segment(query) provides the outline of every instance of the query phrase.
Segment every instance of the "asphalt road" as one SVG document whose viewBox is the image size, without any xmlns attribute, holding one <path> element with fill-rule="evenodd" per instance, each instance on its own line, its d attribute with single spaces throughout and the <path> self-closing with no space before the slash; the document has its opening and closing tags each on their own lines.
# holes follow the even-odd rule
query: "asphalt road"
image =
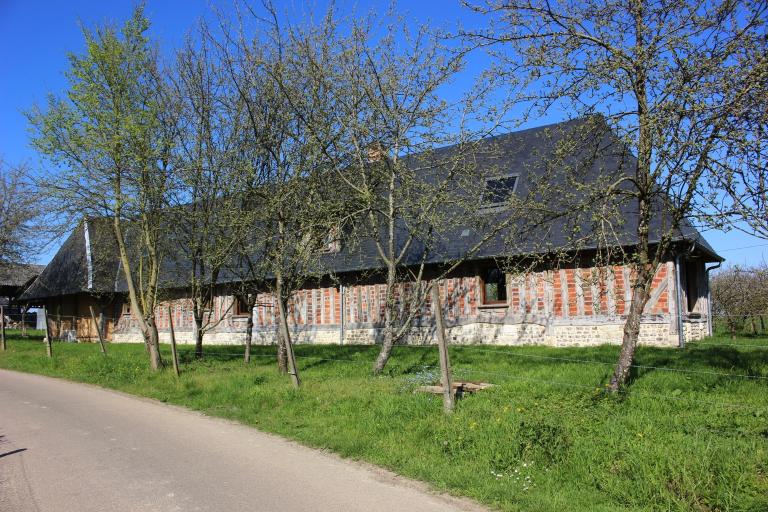
<svg viewBox="0 0 768 512">
<path fill-rule="evenodd" d="M 344 460 L 229 421 L 207 417 L 191 411 L 94 387 L 44 377 L 0 370 L 0 512 L 53 511 L 57 512 L 152 511 L 433 511 L 484 510 L 471 502 L 430 493 L 426 487 L 377 468 Z"/>
</svg>

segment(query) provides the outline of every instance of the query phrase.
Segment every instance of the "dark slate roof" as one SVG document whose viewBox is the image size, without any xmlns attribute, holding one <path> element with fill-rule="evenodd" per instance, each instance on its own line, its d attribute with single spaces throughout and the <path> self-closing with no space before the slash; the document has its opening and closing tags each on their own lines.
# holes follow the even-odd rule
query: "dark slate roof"
<svg viewBox="0 0 768 512">
<path fill-rule="evenodd" d="M 604 123 L 583 118 L 505 134 L 484 140 L 478 150 L 472 153 L 479 173 L 486 171 L 492 174 L 518 174 L 517 193 L 524 193 L 535 176 L 545 176 L 554 182 L 564 176 L 549 169 L 551 155 L 568 136 L 568 141 L 583 139 L 582 153 L 592 153 L 596 151 L 599 156 L 593 159 L 591 155 L 572 156 L 552 165 L 569 164 L 581 174 L 585 182 L 609 175 L 619 176 L 633 169 L 634 157 L 620 145 Z M 586 211 L 538 225 L 526 224 L 526 219 L 522 219 L 483 245 L 481 249 L 472 255 L 472 259 L 483 260 L 528 254 L 543 254 L 562 249 L 583 250 L 598 248 L 598 240 L 589 234 L 594 231 L 591 221 L 592 212 Z M 446 232 L 439 235 L 438 247 L 433 247 L 428 263 L 442 263 L 464 258 L 487 232 L 482 226 L 457 223 Z M 382 268 L 374 240 L 361 240 L 358 244 L 326 257 L 326 267 L 337 273 Z M 629 247 L 637 244 L 636 229 L 639 218 L 637 208 L 627 201 L 615 207 L 622 222 L 613 241 L 617 245 Z M 695 242 L 697 249 L 709 261 L 723 260 L 688 221 L 682 223 L 675 238 L 678 243 L 688 245 Z M 663 232 L 664 208 L 659 203 L 650 228 L 652 242 L 658 242 L 659 233 Z M 423 247 L 415 242 L 405 259 L 407 263 L 416 264 L 421 261 Z M 427 157 L 439 160 L 456 149 L 448 146 L 430 153 Z M 395 244 L 401 248 L 407 235 L 403 228 Z M 501 220 L 506 213 L 502 211 L 488 213 L 492 217 Z M 575 229 L 580 232 L 578 243 L 571 234 Z"/>
<path fill-rule="evenodd" d="M 594 123 L 594 118 L 583 118 L 505 134 L 483 140 L 471 155 L 481 180 L 484 173 L 513 173 L 519 175 L 517 193 L 524 193 L 531 182 L 539 175 L 557 182 L 559 173 L 551 173 L 552 155 L 564 138 L 587 126 L 584 136 L 588 138 L 599 156 L 595 158 L 575 154 L 562 161 L 579 169 L 585 182 L 632 169 L 634 158 L 617 142 L 604 123 Z M 37 299 L 86 291 L 97 293 L 126 292 L 127 288 L 120 267 L 108 219 L 92 219 L 87 221 L 91 250 L 91 263 L 89 268 L 86 248 L 84 222 L 76 228 L 44 271 L 23 295 L 27 299 Z M 571 215 L 540 226 L 511 225 L 508 233 L 501 233 L 472 255 L 473 259 L 487 259 L 553 251 L 572 247 L 573 241 L 569 234 L 576 228 L 582 235 L 579 250 L 595 248 L 598 242 L 590 238 L 592 229 L 589 211 L 579 215 Z M 380 269 L 381 265 L 373 239 L 364 239 L 344 246 L 340 252 L 324 256 L 322 263 L 327 272 L 340 273 Z M 444 263 L 464 257 L 486 232 L 480 226 L 455 224 L 440 236 L 438 247 L 433 249 L 428 260 L 432 263 Z M 631 246 L 636 244 L 637 210 L 628 203 L 615 205 L 623 220 L 614 240 L 616 245 Z M 160 284 L 168 288 L 182 288 L 190 271 L 187 262 L 175 255 L 163 262 Z M 695 243 L 699 253 L 709 261 L 722 260 L 692 225 L 684 223 L 675 238 L 686 245 Z M 437 163 L 431 172 L 440 173 L 440 162 L 447 160 L 458 151 L 457 146 L 448 146 L 424 154 L 407 157 L 421 169 L 426 160 Z M 219 281 L 223 283 L 237 281 L 239 273 L 235 265 L 221 271 Z M 423 247 L 417 242 L 412 245 L 404 263 L 420 262 Z M 656 214 L 651 227 L 652 241 L 661 231 L 664 215 Z M 405 229 L 400 229 L 395 245 L 401 247 L 405 239 Z M 490 221 L 503 218 L 504 210 L 488 213 Z M 516 240 L 512 238 L 512 233 L 524 233 Z M 127 227 L 126 238 L 134 236 Z M 665 209 L 659 205 L 656 212 L 661 212 Z"/>
<path fill-rule="evenodd" d="M 22 288 L 28 284 L 44 270 L 45 266 L 32 264 L 2 264 L 0 267 L 0 288 L 6 289 L 17 288 Z"/>
</svg>

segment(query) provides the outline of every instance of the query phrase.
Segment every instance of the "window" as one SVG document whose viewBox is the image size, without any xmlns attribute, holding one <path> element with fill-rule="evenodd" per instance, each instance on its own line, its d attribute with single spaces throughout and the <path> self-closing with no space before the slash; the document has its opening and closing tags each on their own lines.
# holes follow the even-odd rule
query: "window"
<svg viewBox="0 0 768 512">
<path fill-rule="evenodd" d="M 328 232 L 323 240 L 323 246 L 321 250 L 322 253 L 337 253 L 341 251 L 341 242 L 340 229 L 336 228 L 331 228 Z"/>
<path fill-rule="evenodd" d="M 235 296 L 235 307 L 234 316 L 245 316 L 249 315 L 249 309 L 247 301 L 241 296 Z"/>
<path fill-rule="evenodd" d="M 486 184 L 482 199 L 483 206 L 488 207 L 494 207 L 503 205 L 515 190 L 518 175 L 510 175 L 496 178 L 490 178 L 486 180 Z"/>
<path fill-rule="evenodd" d="M 495 267 L 491 267 L 483 270 L 481 274 L 482 295 L 482 299 L 483 304 L 507 304 L 506 276 L 503 271 Z"/>
<path fill-rule="evenodd" d="M 124 303 L 122 307 L 122 315 L 129 316 L 131 315 L 131 307 L 130 302 L 126 302 L 128 303 Z"/>
</svg>

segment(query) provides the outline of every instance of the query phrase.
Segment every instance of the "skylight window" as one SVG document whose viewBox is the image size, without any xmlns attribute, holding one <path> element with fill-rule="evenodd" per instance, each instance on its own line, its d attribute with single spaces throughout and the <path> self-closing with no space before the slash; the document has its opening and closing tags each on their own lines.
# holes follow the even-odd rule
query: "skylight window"
<svg viewBox="0 0 768 512">
<path fill-rule="evenodd" d="M 515 190 L 518 177 L 517 175 L 511 175 L 495 178 L 490 178 L 486 180 L 486 184 L 482 199 L 484 207 L 494 207 L 503 205 Z"/>
</svg>

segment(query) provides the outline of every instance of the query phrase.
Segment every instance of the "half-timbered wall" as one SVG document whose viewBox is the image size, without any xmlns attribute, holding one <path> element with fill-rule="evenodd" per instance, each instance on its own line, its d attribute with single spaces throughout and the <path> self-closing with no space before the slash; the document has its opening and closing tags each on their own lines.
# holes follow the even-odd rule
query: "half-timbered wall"
<svg viewBox="0 0 768 512">
<path fill-rule="evenodd" d="M 482 304 L 481 280 L 475 271 L 441 281 L 440 290 L 449 337 L 453 343 L 584 345 L 620 342 L 631 298 L 633 274 L 627 266 L 616 265 L 609 267 L 575 267 L 506 276 L 506 304 Z M 331 285 L 301 290 L 294 295 L 289 306 L 289 320 L 295 341 L 301 343 L 374 343 L 381 340 L 385 305 L 385 285 L 380 283 L 352 283 L 347 285 Z M 640 343 L 656 345 L 674 345 L 678 344 L 675 267 L 671 261 L 661 265 L 654 277 L 650 298 L 643 314 Z M 243 343 L 247 317 L 235 314 L 234 297 L 223 294 L 217 297 L 209 314 L 212 326 L 204 338 L 207 343 Z M 277 306 L 273 296 L 264 294 L 259 296 L 254 311 L 254 342 L 259 343 L 275 343 Z M 177 341 L 191 344 L 194 325 L 189 299 L 182 298 L 170 301 Z M 434 339 L 431 305 L 428 298 L 422 306 L 406 341 L 410 343 L 432 343 Z M 706 331 L 706 296 L 698 296 L 695 310 L 685 315 L 684 329 L 688 339 L 699 339 Z M 135 324 L 126 313 L 116 324 L 115 341 L 141 341 Z M 157 310 L 157 322 L 163 341 L 169 337 L 167 303 Z M 395 297 L 400 309 L 407 307 L 402 298 L 409 296 L 409 284 L 404 284 Z M 682 297 L 687 301 L 685 284 Z"/>
</svg>

